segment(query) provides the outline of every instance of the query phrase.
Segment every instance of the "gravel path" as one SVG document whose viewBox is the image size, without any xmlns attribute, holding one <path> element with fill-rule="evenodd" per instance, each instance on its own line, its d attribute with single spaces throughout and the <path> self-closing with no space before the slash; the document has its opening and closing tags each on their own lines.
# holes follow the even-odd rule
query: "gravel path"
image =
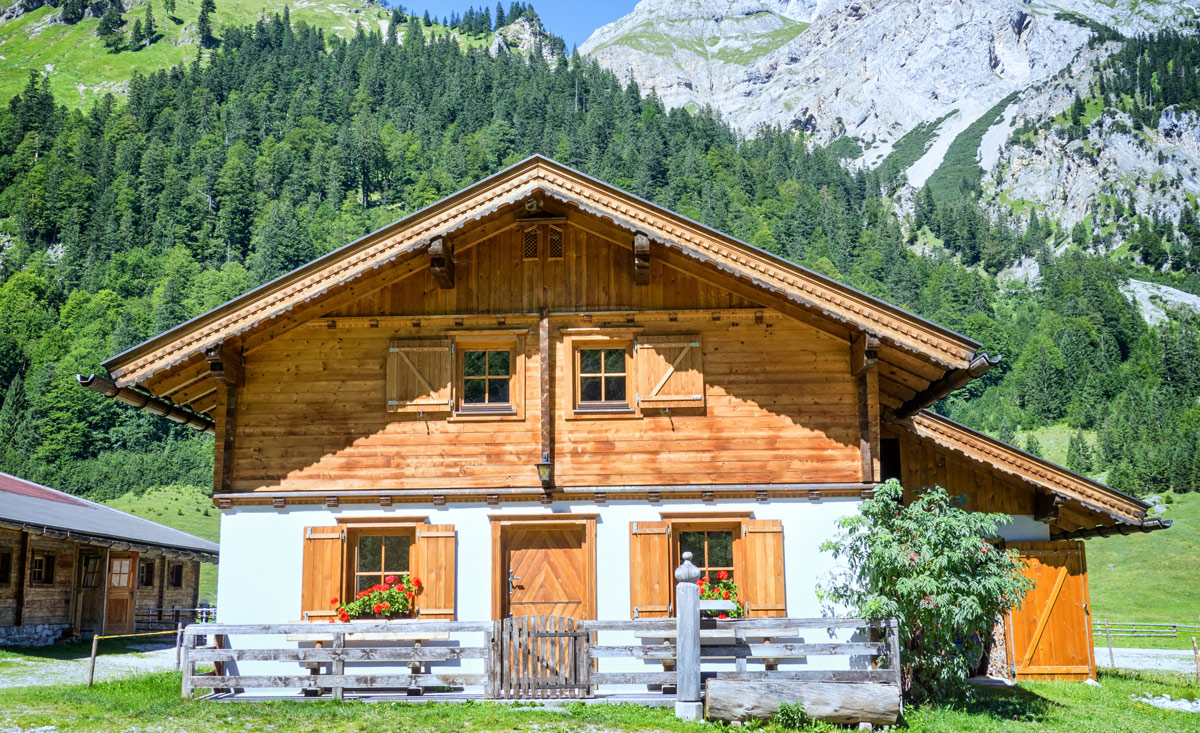
<svg viewBox="0 0 1200 733">
<path fill-rule="evenodd" d="M 88 649 L 81 649 L 82 657 L 77 659 L 40 658 L 33 656 L 11 657 L 0 657 L 0 688 L 41 685 L 86 684 L 89 664 Z M 175 668 L 175 647 L 160 644 L 131 645 L 128 653 L 97 656 L 95 676 L 97 683 L 111 678 L 147 672 L 167 671 Z"/>
<path fill-rule="evenodd" d="M 1137 648 L 1114 648 L 1113 653 L 1115 664 L 1119 668 L 1168 671 L 1195 674 L 1195 663 L 1193 653 L 1189 650 L 1147 649 Z M 1095 652 L 1097 667 L 1110 668 L 1109 655 L 1106 648 L 1098 646 Z"/>
</svg>

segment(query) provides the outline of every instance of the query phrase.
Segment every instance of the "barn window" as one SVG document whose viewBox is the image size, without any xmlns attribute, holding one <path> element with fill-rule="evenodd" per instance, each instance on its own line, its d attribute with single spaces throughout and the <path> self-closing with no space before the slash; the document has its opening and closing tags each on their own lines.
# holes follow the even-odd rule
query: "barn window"
<svg viewBox="0 0 1200 733">
<path fill-rule="evenodd" d="M 554 226 L 549 226 L 547 232 L 547 259 L 560 259 L 564 257 L 563 236 L 563 230 Z"/>
<path fill-rule="evenodd" d="M 0 552 L 0 586 L 8 586 L 11 582 L 12 554 L 10 551 Z"/>
<path fill-rule="evenodd" d="M 512 353 L 507 349 L 484 350 L 463 350 L 463 370 L 462 409 L 496 407 L 510 408 L 511 401 Z"/>
<path fill-rule="evenodd" d="M 169 566 L 168 571 L 168 586 L 175 588 L 181 588 L 183 585 L 183 570 L 184 568 L 182 563 L 174 563 Z"/>
<path fill-rule="evenodd" d="M 155 584 L 155 563 L 152 561 L 142 561 L 139 565 L 139 570 L 138 585 L 141 587 L 153 587 Z"/>
<path fill-rule="evenodd" d="M 32 558 L 30 578 L 31 582 L 37 584 L 52 584 L 54 581 L 55 556 L 47 554 L 35 554 Z"/>
<path fill-rule="evenodd" d="M 605 343 L 601 344 L 585 344 L 576 350 L 576 409 L 581 411 L 594 410 L 626 410 L 630 408 L 629 393 L 629 364 L 630 344 Z"/>
<path fill-rule="evenodd" d="M 410 571 L 413 535 L 408 531 L 379 534 L 375 533 L 354 533 L 354 592 L 359 592 L 384 582 L 385 578 L 392 575 L 399 575 Z"/>
<path fill-rule="evenodd" d="M 83 558 L 82 565 L 82 571 L 81 586 L 85 588 L 94 588 L 99 587 L 100 569 L 100 557 L 96 555 L 88 555 Z"/>
<path fill-rule="evenodd" d="M 525 229 L 522 233 L 522 245 L 523 259 L 528 260 L 537 260 L 539 257 L 539 231 L 536 225 Z"/>
</svg>

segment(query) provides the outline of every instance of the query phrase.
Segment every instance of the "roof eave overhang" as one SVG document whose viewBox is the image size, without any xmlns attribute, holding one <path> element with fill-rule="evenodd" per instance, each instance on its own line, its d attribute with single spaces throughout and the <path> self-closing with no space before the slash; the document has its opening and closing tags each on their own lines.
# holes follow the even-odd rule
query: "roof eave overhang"
<svg viewBox="0 0 1200 733">
<path fill-rule="evenodd" d="M 445 236 L 510 204 L 539 193 L 561 200 L 628 230 L 645 232 L 655 241 L 744 278 L 765 291 L 784 296 L 856 331 L 870 334 L 935 363 L 961 379 L 977 370 L 979 343 L 891 305 L 680 216 L 552 161 L 534 156 L 185 323 L 103 362 L 118 387 L 136 384 L 187 359 L 207 347 L 280 316 L 326 292 L 375 271 L 404 254 L 417 252 L 439 236 Z"/>
<path fill-rule="evenodd" d="M 1052 494 L 1079 503 L 1088 509 L 1112 518 L 1129 531 L 1152 531 L 1169 527 L 1171 522 L 1147 517 L 1149 504 L 988 436 L 927 410 L 920 410 L 909 418 L 894 420 L 895 424 L 920 437 L 926 438 L 977 461 L 986 456 L 989 465 L 1043 488 Z M 1064 534 L 1065 539 L 1082 532 L 1081 536 L 1097 536 L 1122 532 L 1103 528 L 1090 528 Z"/>
<path fill-rule="evenodd" d="M 217 563 L 219 553 L 198 548 L 183 547 L 102 534 L 40 523 L 32 523 L 0 519 L 0 527 L 37 534 L 56 539 L 66 540 L 112 548 L 117 548 L 145 552 L 160 552 L 179 559 L 192 560 L 209 563 Z"/>
</svg>

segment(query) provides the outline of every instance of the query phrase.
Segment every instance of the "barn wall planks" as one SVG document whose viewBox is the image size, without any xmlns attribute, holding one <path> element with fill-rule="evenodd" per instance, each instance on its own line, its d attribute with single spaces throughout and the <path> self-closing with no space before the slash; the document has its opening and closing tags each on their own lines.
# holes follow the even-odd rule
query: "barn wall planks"
<svg viewBox="0 0 1200 733">
<path fill-rule="evenodd" d="M 555 475 L 559 486 L 662 484 L 856 482 L 862 478 L 857 388 L 849 370 L 849 344 L 801 323 L 772 315 L 713 318 L 711 311 L 754 307 L 739 297 L 656 263 L 650 286 L 634 286 L 630 251 L 568 224 L 562 260 L 523 260 L 514 230 L 457 253 L 455 288 L 440 289 L 426 270 L 327 315 L 331 318 L 406 316 L 374 327 L 362 321 L 330 328 L 300 327 L 247 354 L 234 443 L 232 490 L 424 489 L 538 486 L 533 464 L 540 459 L 540 372 L 535 323 L 505 324 L 531 330 L 521 343 L 525 367 L 521 381 L 524 409 L 518 418 L 484 420 L 385 412 L 384 393 L 389 339 L 438 337 L 455 326 L 419 318 L 434 315 L 535 313 L 545 305 L 552 313 L 623 310 L 660 314 L 626 336 L 669 334 L 701 337 L 706 400 L 701 408 L 643 410 L 641 417 L 582 417 L 574 412 L 572 339 L 581 338 L 572 328 L 603 325 L 605 316 L 554 319 L 550 336 L 553 350 Z"/>
<path fill-rule="evenodd" d="M 905 489 L 906 502 L 911 500 L 922 487 L 942 486 L 952 495 L 965 495 L 968 509 L 973 511 L 1000 512 L 1012 515 L 1032 515 L 1034 511 L 1034 486 L 984 463 L 977 462 L 928 440 L 900 431 L 902 485 Z"/>
</svg>

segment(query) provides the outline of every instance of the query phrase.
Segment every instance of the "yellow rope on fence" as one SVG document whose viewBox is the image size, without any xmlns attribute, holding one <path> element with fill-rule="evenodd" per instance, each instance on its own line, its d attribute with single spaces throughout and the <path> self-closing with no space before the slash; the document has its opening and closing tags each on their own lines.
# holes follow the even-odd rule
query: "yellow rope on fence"
<svg viewBox="0 0 1200 733">
<path fill-rule="evenodd" d="M 131 634 L 107 635 L 98 635 L 93 638 L 100 639 L 107 639 L 133 637 L 149 636 L 153 635 L 176 634 L 177 632 L 176 628 L 171 630 L 155 632 L 147 632 Z"/>
</svg>

